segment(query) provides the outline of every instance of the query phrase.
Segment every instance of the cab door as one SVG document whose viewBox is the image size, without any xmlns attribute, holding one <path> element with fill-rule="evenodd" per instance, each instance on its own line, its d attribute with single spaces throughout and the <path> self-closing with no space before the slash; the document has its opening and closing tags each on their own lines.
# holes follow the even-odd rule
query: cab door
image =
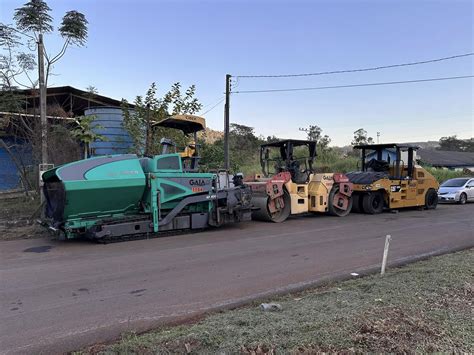
<svg viewBox="0 0 474 355">
<path fill-rule="evenodd" d="M 418 183 L 416 179 L 409 179 L 407 180 L 406 181 L 406 191 L 407 191 L 406 195 L 406 199 L 408 200 L 412 200 L 416 199 L 417 195 L 417 193 Z"/>
</svg>

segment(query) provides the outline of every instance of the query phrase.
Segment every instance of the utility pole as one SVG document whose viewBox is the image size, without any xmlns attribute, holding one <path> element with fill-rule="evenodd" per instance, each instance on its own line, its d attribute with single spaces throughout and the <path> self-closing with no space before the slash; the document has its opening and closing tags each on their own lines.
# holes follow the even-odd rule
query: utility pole
<svg viewBox="0 0 474 355">
<path fill-rule="evenodd" d="M 145 156 L 149 156 L 150 154 L 150 146 L 152 138 L 153 137 L 152 132 L 150 116 L 150 104 L 147 104 L 146 107 L 146 134 L 145 149 L 144 154 Z"/>
<path fill-rule="evenodd" d="M 226 73 L 226 88 L 225 97 L 224 120 L 224 168 L 228 171 L 230 167 L 229 154 L 229 141 L 230 119 L 230 102 L 231 80 L 231 75 Z"/>
<path fill-rule="evenodd" d="M 45 78 L 44 67 L 44 52 L 43 35 L 40 33 L 38 36 L 38 61 L 39 81 L 40 103 L 41 142 L 41 160 L 42 164 L 47 164 L 48 160 L 48 156 L 47 131 L 47 126 L 48 124 L 46 114 L 46 99 L 47 101 L 46 92 Z"/>
</svg>

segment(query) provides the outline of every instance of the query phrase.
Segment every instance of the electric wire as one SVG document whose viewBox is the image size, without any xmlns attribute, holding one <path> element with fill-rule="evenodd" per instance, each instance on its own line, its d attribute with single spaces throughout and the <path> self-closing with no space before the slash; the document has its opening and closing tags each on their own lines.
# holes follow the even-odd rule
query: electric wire
<svg viewBox="0 0 474 355">
<path fill-rule="evenodd" d="M 205 105 L 201 107 L 201 108 L 200 112 L 208 107 L 215 105 L 215 103 L 219 102 L 215 100 L 212 101 L 212 102 Z M 219 100 L 221 100 L 223 96 L 221 96 L 223 95 L 219 96 Z"/>
<path fill-rule="evenodd" d="M 330 71 L 310 73 L 290 74 L 266 75 L 243 75 L 233 76 L 236 78 L 284 78 L 299 77 L 314 76 L 336 74 L 347 73 L 362 72 L 393 68 L 399 67 L 419 65 L 438 62 L 461 58 L 474 55 L 474 51 L 469 53 L 466 53 L 452 56 L 433 59 L 422 61 L 411 62 L 405 63 L 382 66 L 355 69 L 341 70 Z"/>
<path fill-rule="evenodd" d="M 203 113 L 198 113 L 203 116 L 211 111 L 215 108 L 225 100 L 225 97 L 221 99 L 214 105 L 206 111 Z"/>
<path fill-rule="evenodd" d="M 376 86 L 391 85 L 403 84 L 416 83 L 427 82 L 440 81 L 473 78 L 474 75 L 467 75 L 465 76 L 445 77 L 437 78 L 421 79 L 401 81 L 383 82 L 369 83 L 355 84 L 343 85 L 331 86 L 309 87 L 297 88 L 275 89 L 251 90 L 247 90 L 235 91 L 231 94 L 239 94 L 262 93 L 279 92 L 302 91 L 334 89 L 347 88 Z"/>
</svg>

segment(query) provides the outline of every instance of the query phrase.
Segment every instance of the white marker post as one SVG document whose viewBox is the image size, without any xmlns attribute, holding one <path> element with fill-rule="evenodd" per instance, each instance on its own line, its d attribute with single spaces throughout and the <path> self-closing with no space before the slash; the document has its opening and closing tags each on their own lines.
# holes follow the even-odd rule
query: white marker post
<svg viewBox="0 0 474 355">
<path fill-rule="evenodd" d="M 388 253 L 390 241 L 391 239 L 391 235 L 387 235 L 385 240 L 385 244 L 384 249 L 382 262 L 381 271 L 381 275 L 384 275 L 386 267 Z"/>
</svg>

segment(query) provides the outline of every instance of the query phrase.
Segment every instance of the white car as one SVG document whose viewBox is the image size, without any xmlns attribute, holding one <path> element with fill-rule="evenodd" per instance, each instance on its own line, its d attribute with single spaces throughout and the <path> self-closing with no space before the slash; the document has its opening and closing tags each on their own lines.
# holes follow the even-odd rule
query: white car
<svg viewBox="0 0 474 355">
<path fill-rule="evenodd" d="M 469 201 L 474 201 L 474 178 L 454 178 L 446 181 L 441 184 L 438 193 L 438 202 L 451 202 L 455 203 L 464 204 Z"/>
</svg>

